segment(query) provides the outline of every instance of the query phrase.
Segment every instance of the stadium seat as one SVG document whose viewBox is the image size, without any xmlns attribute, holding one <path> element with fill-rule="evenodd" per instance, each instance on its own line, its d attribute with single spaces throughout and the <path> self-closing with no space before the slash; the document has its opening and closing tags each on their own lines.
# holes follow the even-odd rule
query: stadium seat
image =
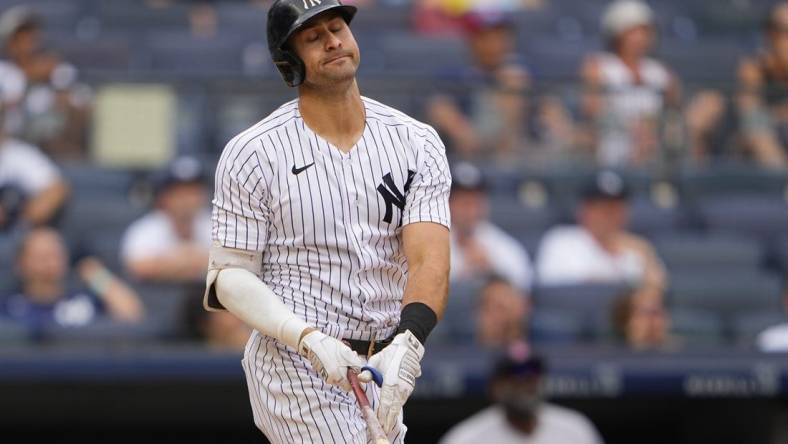
<svg viewBox="0 0 788 444">
<path fill-rule="evenodd" d="M 721 164 L 702 169 L 686 169 L 679 174 L 679 186 L 685 196 L 694 202 L 699 202 L 713 197 L 742 196 L 768 196 L 779 200 L 785 196 L 785 188 L 788 183 L 788 175 L 780 172 L 762 169 L 740 164 Z"/>
<path fill-rule="evenodd" d="M 676 336 L 686 347 L 722 345 L 726 340 L 724 324 L 722 320 L 713 313 L 701 310 L 682 309 L 670 310 L 671 326 L 671 333 Z"/>
<path fill-rule="evenodd" d="M 658 254 L 669 270 L 680 272 L 713 272 L 723 274 L 727 272 L 755 272 L 760 266 L 763 259 L 763 253 L 759 243 L 744 237 L 726 235 L 692 236 L 678 234 L 680 235 L 664 235 L 655 239 L 654 244 Z"/>
<path fill-rule="evenodd" d="M 669 295 L 669 303 L 672 308 L 677 309 L 705 310 L 714 313 L 726 322 L 730 322 L 734 316 L 743 312 L 762 311 L 780 312 L 782 308 L 780 302 L 782 283 L 779 277 L 764 273 L 743 271 L 738 273 L 726 272 L 701 273 L 688 271 L 684 273 L 674 272 L 671 276 Z"/>
<path fill-rule="evenodd" d="M 163 31 L 150 34 L 146 42 L 150 51 L 151 69 L 186 77 L 201 77 L 242 73 L 242 62 L 241 51 L 243 47 L 243 41 L 239 37 L 229 34 L 220 34 L 213 38 L 197 39 L 184 32 L 176 31 Z"/>
<path fill-rule="evenodd" d="M 607 316 L 615 299 L 629 292 L 628 288 L 620 285 L 598 284 L 581 284 L 579 285 L 549 286 L 536 286 L 533 291 L 534 303 L 535 310 L 559 310 L 571 315 L 577 315 L 586 321 L 584 328 L 588 329 L 592 328 L 592 323 L 601 316 Z"/>
<path fill-rule="evenodd" d="M 548 229 L 559 222 L 559 215 L 557 210 L 548 205 L 537 207 L 524 205 L 518 198 L 502 196 L 493 196 L 490 200 L 490 220 L 495 224 L 523 243 L 538 241 L 539 237 Z"/>
<path fill-rule="evenodd" d="M 72 188 L 73 195 L 80 199 L 90 199 L 104 197 L 110 197 L 114 198 L 127 196 L 128 193 L 134 181 L 134 174 L 129 170 L 98 168 L 83 164 L 69 164 L 61 167 L 64 176 Z"/>
<path fill-rule="evenodd" d="M 475 314 L 479 295 L 484 282 L 477 280 L 465 280 L 467 281 L 452 282 L 449 291 L 449 304 L 447 305 L 443 320 L 440 322 L 445 324 L 443 334 L 448 334 L 450 343 L 463 344 L 472 343 L 474 339 L 476 324 Z"/>
<path fill-rule="evenodd" d="M 643 197 L 633 199 L 630 204 L 630 216 L 629 229 L 633 232 L 651 238 L 666 233 L 676 232 L 686 227 L 687 223 L 686 217 L 681 207 L 671 206 L 664 207 L 656 205 L 653 200 Z"/>
<path fill-rule="evenodd" d="M 31 340 L 31 333 L 28 328 L 23 325 L 23 324 L 0 317 L 0 346 L 8 346 L 18 344 L 23 344 Z"/>
<path fill-rule="evenodd" d="M 529 329 L 528 337 L 531 342 L 536 345 L 576 344 L 586 338 L 587 333 L 586 322 L 579 316 L 575 314 L 561 310 L 549 309 L 537 309 L 532 314 L 528 325 Z"/>
<path fill-rule="evenodd" d="M 60 345 L 101 345 L 136 344 L 148 342 L 153 342 L 162 338 L 161 325 L 155 322 L 145 321 L 139 324 L 129 324 L 121 323 L 105 317 L 100 317 L 90 324 L 79 327 L 66 327 L 53 324 L 44 329 L 42 339 L 48 343 Z"/>
<path fill-rule="evenodd" d="M 729 196 L 712 199 L 706 199 L 698 203 L 699 214 L 709 230 L 730 233 L 739 233 L 745 235 L 753 236 L 766 241 L 788 234 L 788 202 L 784 199 L 776 199 L 768 197 L 748 196 Z"/>
<path fill-rule="evenodd" d="M 144 305 L 146 312 L 146 323 L 150 324 L 149 328 L 153 331 L 162 339 L 169 339 L 180 336 L 183 332 L 185 324 L 184 314 L 187 301 L 191 298 L 201 298 L 204 287 L 200 284 L 185 284 L 143 283 L 134 281 L 130 285 L 136 290 Z"/>
</svg>

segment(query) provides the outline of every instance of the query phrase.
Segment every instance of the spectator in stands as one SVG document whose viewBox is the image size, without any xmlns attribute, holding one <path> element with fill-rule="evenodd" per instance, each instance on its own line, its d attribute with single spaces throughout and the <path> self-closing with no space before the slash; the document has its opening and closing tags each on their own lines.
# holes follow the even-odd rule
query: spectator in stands
<svg viewBox="0 0 788 444">
<path fill-rule="evenodd" d="M 0 18 L 0 40 L 9 63 L 14 69 L 14 90 L 22 91 L 21 97 L 14 93 L 14 105 L 9 111 L 7 124 L 12 134 L 40 147 L 55 160 L 82 160 L 86 154 L 86 135 L 90 109 L 90 94 L 87 87 L 77 82 L 77 71 L 74 66 L 62 60 L 60 56 L 43 44 L 41 19 L 29 6 L 21 5 L 8 9 Z M 24 78 L 17 78 L 20 72 Z"/>
<path fill-rule="evenodd" d="M 659 123 L 667 107 L 676 107 L 679 102 L 679 85 L 676 77 L 665 64 L 648 56 L 655 42 L 654 15 L 650 7 L 642 0 L 617 0 L 609 4 L 602 18 L 602 25 L 607 51 L 587 57 L 581 69 L 581 76 L 584 83 L 583 112 L 591 124 L 597 160 L 601 165 L 610 166 L 644 165 L 654 160 L 659 153 L 660 132 Z"/>
<path fill-rule="evenodd" d="M 604 283 L 628 285 L 638 289 L 637 295 L 660 300 L 666 284 L 666 274 L 663 264 L 648 241 L 626 231 L 628 220 L 628 190 L 622 177 L 613 171 L 605 170 L 597 173 L 584 187 L 576 214 L 578 225 L 555 227 L 548 231 L 542 239 L 536 264 L 537 274 L 540 283 L 546 285 L 565 285 L 589 283 Z"/>
<path fill-rule="evenodd" d="M 788 168 L 788 2 L 779 2 L 771 10 L 765 24 L 765 32 L 767 47 L 759 54 L 745 59 L 741 62 L 738 73 L 740 90 L 738 105 L 742 131 L 746 147 L 760 165 L 773 168 Z"/>
<path fill-rule="evenodd" d="M 6 297 L 0 311 L 3 315 L 24 324 L 35 332 L 51 324 L 67 327 L 76 327 L 88 325 L 104 314 L 119 322 L 132 323 L 141 321 L 144 315 L 143 306 L 138 297 L 126 284 L 114 276 L 96 259 L 88 257 L 78 262 L 75 268 L 76 275 L 88 288 L 70 288 L 70 283 L 73 279 L 69 267 L 67 250 L 61 235 L 52 228 L 33 228 L 25 235 L 18 250 L 15 265 L 20 284 L 20 292 Z"/>
<path fill-rule="evenodd" d="M 670 335 L 670 318 L 661 300 L 634 297 L 630 294 L 626 294 L 616 300 L 613 305 L 612 314 L 613 329 L 617 339 L 623 344 L 635 350 L 663 350 L 678 347 L 677 339 Z"/>
<path fill-rule="evenodd" d="M 544 378 L 546 373 L 545 364 L 539 356 L 532 354 L 525 344 L 518 343 L 510 346 L 496 364 L 489 385 L 489 392 L 494 404 L 470 417 L 454 427 L 441 439 L 440 444 L 475 444 L 479 443 L 512 444 L 526 443 L 541 444 L 601 444 L 602 440 L 594 426 L 587 418 L 578 412 L 546 402 L 544 398 Z"/>
<path fill-rule="evenodd" d="M 450 208 L 452 219 L 451 246 L 451 271 L 450 278 L 453 283 L 464 280 L 484 278 L 491 274 L 501 276 L 522 290 L 529 291 L 532 280 L 532 270 L 529 258 L 524 248 L 513 238 L 491 223 L 488 219 L 488 206 L 485 180 L 480 170 L 471 164 L 462 162 L 456 165 L 453 172 L 452 190 L 450 197 Z"/>
<path fill-rule="evenodd" d="M 530 298 L 523 290 L 516 287 L 506 280 L 497 276 L 491 276 L 482 289 L 480 294 L 476 316 L 477 329 L 476 334 L 476 342 L 486 348 L 502 348 L 516 341 L 525 336 L 527 321 L 530 310 Z"/>
<path fill-rule="evenodd" d="M 203 285 L 189 287 L 187 291 L 188 297 L 186 301 L 186 324 L 188 331 L 189 339 L 200 342 L 213 349 L 242 351 L 250 336 L 251 329 L 231 313 L 227 311 L 210 312 L 205 310 L 202 303 L 204 289 Z"/>
<path fill-rule="evenodd" d="M 52 222 L 62 207 L 69 192 L 69 188 L 55 165 L 35 147 L 15 139 L 7 137 L 0 128 L 0 196 L 0 232 L 18 225 L 40 225 Z M 2 121 L 3 109 L 0 105 L 0 121 Z"/>
<path fill-rule="evenodd" d="M 198 160 L 191 157 L 180 157 L 171 162 L 156 178 L 156 208 L 131 224 L 125 232 L 121 245 L 121 259 L 131 276 L 142 281 L 160 281 L 179 282 L 202 281 L 207 268 L 208 250 L 211 244 L 210 213 L 207 208 L 208 196 L 203 169 Z"/>
<path fill-rule="evenodd" d="M 529 97 L 531 86 L 531 75 L 515 53 L 515 31 L 513 22 L 504 12 L 473 12 L 465 15 L 466 39 L 472 58 L 472 65 L 452 69 L 439 81 L 447 90 L 431 98 L 427 108 L 428 119 L 444 134 L 452 156 L 468 159 L 494 159 L 503 164 L 531 159 L 546 154 L 535 147 L 541 142 L 547 151 L 553 151 L 571 143 L 573 128 L 567 113 L 557 99 L 548 97 L 537 100 Z"/>
</svg>

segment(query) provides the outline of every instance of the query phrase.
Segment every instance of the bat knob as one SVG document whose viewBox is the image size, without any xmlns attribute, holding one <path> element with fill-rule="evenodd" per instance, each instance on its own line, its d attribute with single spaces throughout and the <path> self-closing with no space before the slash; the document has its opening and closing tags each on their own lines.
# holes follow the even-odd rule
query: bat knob
<svg viewBox="0 0 788 444">
<path fill-rule="evenodd" d="M 372 376 L 372 381 L 379 387 L 381 387 L 383 383 L 383 376 L 378 370 L 373 367 L 369 366 L 363 366 L 361 369 L 362 373 L 364 371 L 369 371 Z"/>
</svg>

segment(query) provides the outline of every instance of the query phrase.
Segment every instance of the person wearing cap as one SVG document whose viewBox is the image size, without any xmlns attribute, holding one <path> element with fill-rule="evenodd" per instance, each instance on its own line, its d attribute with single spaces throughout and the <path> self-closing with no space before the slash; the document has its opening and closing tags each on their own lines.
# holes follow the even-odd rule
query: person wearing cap
<svg viewBox="0 0 788 444">
<path fill-rule="evenodd" d="M 483 442 L 501 444 L 602 444 L 602 439 L 591 421 L 579 412 L 550 403 L 545 401 L 544 382 L 546 371 L 544 360 L 532 352 L 526 344 L 518 342 L 509 346 L 497 360 L 493 369 L 488 386 L 493 405 L 475 414 L 449 430 L 440 441 L 440 444 L 475 444 Z"/>
<path fill-rule="evenodd" d="M 518 161 L 531 154 L 529 148 L 538 143 L 547 141 L 554 145 L 572 135 L 571 120 L 559 101 L 548 97 L 533 101 L 529 96 L 532 84 L 530 73 L 515 52 L 516 37 L 515 25 L 509 14 L 498 10 L 470 11 L 463 18 L 467 46 L 471 57 L 471 64 L 449 68 L 435 79 L 442 91 L 429 99 L 427 106 L 427 116 L 437 129 L 446 135 L 452 156 L 466 159 L 492 159 L 502 164 Z M 541 135 L 537 142 L 533 134 Z"/>
<path fill-rule="evenodd" d="M 679 84 L 677 78 L 664 63 L 649 56 L 656 39 L 654 11 L 642 0 L 617 0 L 609 4 L 603 15 L 601 24 L 606 46 L 606 52 L 589 56 L 581 68 L 581 76 L 584 84 L 583 110 L 595 134 L 595 151 L 598 163 L 605 166 L 637 166 L 647 164 L 657 157 L 659 146 L 659 122 L 666 109 L 679 104 Z"/>
<path fill-rule="evenodd" d="M 42 31 L 43 23 L 39 15 L 30 6 L 20 5 L 7 9 L 0 17 L 0 40 L 6 60 L 0 63 L 0 77 L 8 76 L 0 82 L 4 98 L 9 107 L 7 127 L 12 134 L 38 146 L 56 160 L 80 160 L 86 156 L 86 136 L 89 113 L 90 94 L 86 86 L 77 82 L 77 68 L 65 61 L 54 51 L 44 45 Z"/>
<path fill-rule="evenodd" d="M 543 285 L 567 285 L 600 283 L 625 285 L 638 289 L 638 294 L 644 297 L 661 299 L 666 281 L 666 272 L 652 245 L 646 240 L 627 231 L 629 204 L 627 187 L 622 177 L 613 171 L 603 170 L 594 175 L 584 187 L 576 211 L 577 225 L 560 226 L 550 229 L 541 240 L 536 265 L 538 281 Z"/>
<path fill-rule="evenodd" d="M 453 224 L 450 247 L 451 261 L 450 282 L 455 283 L 466 280 L 483 279 L 492 274 L 501 276 L 521 290 L 529 292 L 532 281 L 532 267 L 527 253 L 518 241 L 488 220 L 488 205 L 485 180 L 480 170 L 468 162 L 460 162 L 453 169 L 453 179 L 449 203 Z"/>
<path fill-rule="evenodd" d="M 191 157 L 180 157 L 173 161 L 155 177 L 155 208 L 130 225 L 123 236 L 121 247 L 121 259 L 131 276 L 139 280 L 150 281 L 188 282 L 201 280 L 205 274 L 209 248 L 211 244 L 210 213 L 207 207 L 208 201 L 208 193 L 203 169 L 198 160 Z"/>
</svg>

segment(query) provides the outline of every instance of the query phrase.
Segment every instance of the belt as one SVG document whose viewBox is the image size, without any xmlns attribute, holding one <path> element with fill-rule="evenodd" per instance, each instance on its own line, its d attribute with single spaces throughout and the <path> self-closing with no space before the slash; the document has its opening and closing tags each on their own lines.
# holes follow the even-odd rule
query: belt
<svg viewBox="0 0 788 444">
<path fill-rule="evenodd" d="M 369 357 L 385 348 L 390 342 L 390 340 L 378 341 L 359 340 L 351 339 L 343 339 L 342 341 L 348 345 L 352 350 L 361 355 Z"/>
</svg>

